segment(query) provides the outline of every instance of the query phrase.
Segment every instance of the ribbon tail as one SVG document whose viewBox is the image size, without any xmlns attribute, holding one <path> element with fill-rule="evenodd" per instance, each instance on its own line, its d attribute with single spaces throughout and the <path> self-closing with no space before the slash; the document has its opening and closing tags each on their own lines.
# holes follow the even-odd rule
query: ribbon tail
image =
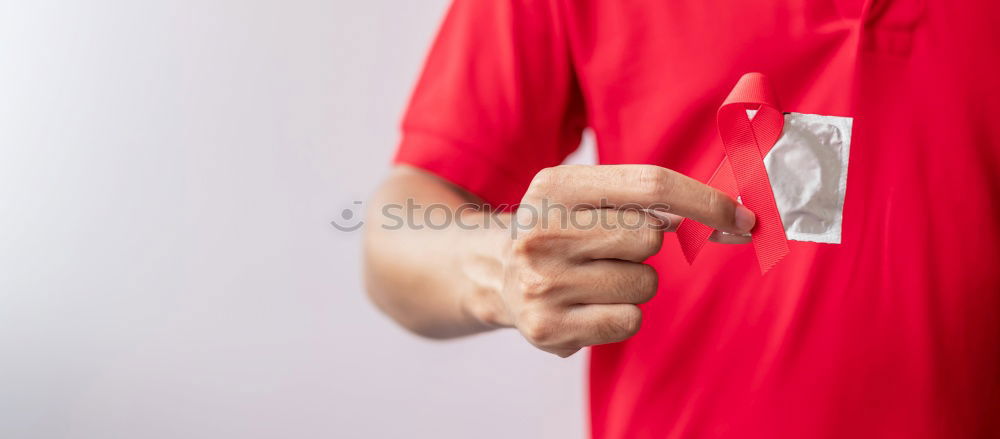
<svg viewBox="0 0 1000 439">
<path fill-rule="evenodd" d="M 762 274 L 766 273 L 789 252 L 786 235 L 774 197 L 755 133 L 747 117 L 743 105 L 725 105 L 720 109 L 718 117 L 720 130 L 726 150 L 727 158 L 734 170 L 739 169 L 734 174 L 739 190 L 742 203 L 757 215 L 757 223 L 751 235 Z M 766 113 L 762 107 L 754 119 L 767 117 L 779 125 L 781 114 L 773 111 Z"/>
</svg>

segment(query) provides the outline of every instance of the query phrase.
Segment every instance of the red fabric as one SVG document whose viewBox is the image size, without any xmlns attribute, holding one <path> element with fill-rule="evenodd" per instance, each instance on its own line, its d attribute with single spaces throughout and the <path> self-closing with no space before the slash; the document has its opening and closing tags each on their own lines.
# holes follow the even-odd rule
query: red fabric
<svg viewBox="0 0 1000 439">
<path fill-rule="evenodd" d="M 721 174 L 718 170 L 707 183 L 734 196 L 740 196 L 740 202 L 756 214 L 756 224 L 752 232 L 752 238 L 762 275 L 789 252 L 786 235 L 763 160 L 781 135 L 785 119 L 765 75 L 755 72 L 744 74 L 720 107 L 718 114 L 719 133 L 726 151 L 726 159 L 720 164 Z M 691 220 L 684 220 L 677 229 L 677 237 L 683 253 L 689 262 L 693 262 L 705 241 L 712 234 L 712 229 Z M 751 120 L 748 114 L 751 109 L 756 112 Z"/>
<path fill-rule="evenodd" d="M 407 112 L 397 161 L 427 168 L 495 203 L 516 203 L 536 170 L 560 162 L 576 145 L 583 125 L 594 129 L 601 163 L 649 163 L 668 167 L 706 181 L 724 157 L 714 118 L 719 104 L 743 72 L 766 73 L 786 109 L 806 113 L 854 117 L 841 245 L 789 241 L 790 253 L 764 276 L 760 275 L 752 246 L 705 245 L 694 264 L 688 265 L 673 236 L 650 262 L 661 275 L 659 295 L 644 306 L 643 329 L 629 341 L 592 348 L 590 383 L 591 434 L 599 438 L 1000 438 L 1000 143 L 1000 55 L 1000 3 L 983 0 L 855 0 L 457 0 L 447 16 Z"/>
</svg>

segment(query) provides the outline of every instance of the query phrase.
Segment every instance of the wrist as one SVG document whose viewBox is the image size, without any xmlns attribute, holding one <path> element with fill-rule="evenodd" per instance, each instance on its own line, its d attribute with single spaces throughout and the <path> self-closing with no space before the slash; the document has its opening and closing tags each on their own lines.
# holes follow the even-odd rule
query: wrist
<svg viewBox="0 0 1000 439">
<path fill-rule="evenodd" d="M 513 326 L 502 294 L 505 262 L 510 246 L 509 229 L 511 213 L 493 214 L 486 212 L 476 212 L 479 226 L 472 237 L 463 240 L 460 251 L 455 252 L 457 258 L 456 262 L 459 270 L 468 281 L 468 287 L 463 291 L 459 300 L 462 313 L 475 323 L 486 329 Z"/>
</svg>

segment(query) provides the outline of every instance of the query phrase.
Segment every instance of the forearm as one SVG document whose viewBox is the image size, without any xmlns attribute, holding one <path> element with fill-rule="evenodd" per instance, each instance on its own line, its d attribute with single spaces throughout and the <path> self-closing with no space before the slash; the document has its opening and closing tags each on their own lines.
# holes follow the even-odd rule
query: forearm
<svg viewBox="0 0 1000 439">
<path fill-rule="evenodd" d="M 405 327 L 421 335 L 437 338 L 454 337 L 484 331 L 504 324 L 499 293 L 503 274 L 502 257 L 509 240 L 495 221 L 509 222 L 509 214 L 492 215 L 493 227 L 482 227 L 489 212 L 467 208 L 470 203 L 477 203 L 474 198 L 457 190 L 435 176 L 418 170 L 402 167 L 396 169 L 370 201 L 364 240 L 366 288 L 373 302 L 388 315 Z M 460 227 L 455 217 L 456 212 L 461 215 L 464 226 L 480 225 L 476 227 Z M 407 200 L 412 200 L 411 207 L 412 215 L 407 213 Z M 427 210 L 433 203 L 442 206 Z"/>
</svg>

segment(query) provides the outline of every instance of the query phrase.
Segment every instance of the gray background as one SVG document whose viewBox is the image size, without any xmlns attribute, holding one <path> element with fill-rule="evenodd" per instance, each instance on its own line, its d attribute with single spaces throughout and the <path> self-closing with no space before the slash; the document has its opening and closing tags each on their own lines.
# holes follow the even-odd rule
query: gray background
<svg viewBox="0 0 1000 439">
<path fill-rule="evenodd" d="M 584 354 L 564 361 L 531 348 L 512 330 L 444 344 L 417 339 L 394 326 L 367 303 L 359 283 L 359 233 L 339 233 L 327 223 L 356 200 L 365 198 L 384 174 L 398 135 L 398 119 L 446 3 L 442 0 L 283 1 L 185 0 L 0 1 L 0 438 L 290 438 L 349 437 L 580 437 L 586 433 Z"/>
</svg>

